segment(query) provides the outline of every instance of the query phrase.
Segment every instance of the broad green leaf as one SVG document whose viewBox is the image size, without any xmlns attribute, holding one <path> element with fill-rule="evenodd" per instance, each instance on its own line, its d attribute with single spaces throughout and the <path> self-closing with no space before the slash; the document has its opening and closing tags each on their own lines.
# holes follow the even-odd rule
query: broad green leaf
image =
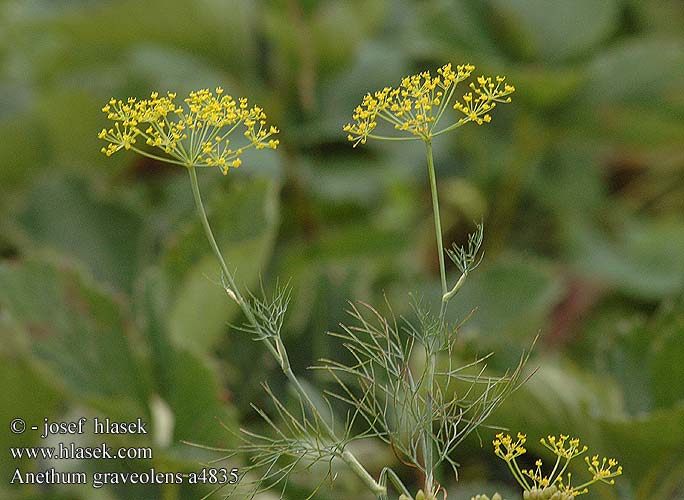
<svg viewBox="0 0 684 500">
<path fill-rule="evenodd" d="M 492 10 L 491 16 L 499 25 L 499 30 L 507 35 L 502 43 L 511 45 L 523 57 L 548 61 L 559 61 L 583 54 L 603 41 L 616 30 L 619 19 L 619 2 L 615 0 L 605 0 L 598 2 L 591 0 L 576 0 L 569 2 L 562 0 L 487 0 Z"/>
<path fill-rule="evenodd" d="M 209 446 L 233 441 L 220 426 L 219 422 L 223 422 L 227 427 L 237 430 L 237 423 L 229 405 L 224 404 L 225 397 L 216 365 L 209 360 L 207 356 L 197 354 L 175 345 L 170 336 L 168 311 L 170 295 L 169 285 L 160 268 L 154 268 L 146 272 L 136 297 L 144 325 L 143 333 L 149 348 L 149 362 L 154 390 L 164 404 L 169 406 L 171 420 L 167 423 L 172 431 L 171 447 L 167 452 L 178 460 L 188 460 L 194 456 L 202 456 L 205 452 L 182 444 L 178 441 L 183 440 Z"/>
<path fill-rule="evenodd" d="M 221 400 L 227 397 L 219 383 L 220 378 L 215 367 L 199 355 L 180 348 L 172 350 L 168 365 L 163 367 L 167 374 L 168 386 L 159 388 L 166 393 L 166 401 L 173 412 L 174 422 L 173 442 L 174 446 L 173 454 L 188 461 L 192 456 L 207 455 L 201 450 L 189 449 L 179 441 L 184 440 L 203 445 L 235 443 L 235 437 L 230 435 L 221 427 L 222 423 L 237 434 L 239 430 L 235 415 Z"/>
<path fill-rule="evenodd" d="M 185 98 L 190 91 L 205 88 L 213 89 L 218 86 L 224 87 L 226 91 L 237 98 L 236 82 L 215 66 L 207 62 L 197 58 L 196 54 L 190 53 L 179 48 L 147 44 L 141 44 L 131 49 L 126 60 L 122 65 L 122 71 L 128 72 L 129 76 L 135 80 L 156 85 L 153 89 L 162 92 L 170 91 L 178 94 L 179 98 Z M 143 97 L 147 97 L 152 90 L 148 90 Z"/>
<path fill-rule="evenodd" d="M 586 72 L 575 68 L 557 68 L 541 67 L 537 65 L 530 65 L 515 69 L 507 77 L 516 87 L 516 92 L 513 98 L 519 106 L 531 105 L 542 110 L 561 105 L 570 100 L 581 87 L 586 77 Z"/>
<path fill-rule="evenodd" d="M 313 163 L 306 171 L 307 175 L 305 179 L 309 192 L 318 198 L 323 209 L 325 205 L 348 204 L 369 205 L 377 202 L 383 186 L 383 180 L 387 175 L 387 171 L 378 167 L 378 163 L 364 161 L 364 158 L 351 159 L 345 155 L 338 155 L 338 157 L 327 161 Z M 363 174 L 364 182 L 360 183 L 359 179 Z"/>
<path fill-rule="evenodd" d="M 42 138 L 49 153 L 49 163 L 67 166 L 87 173 L 93 165 L 103 161 L 105 157 L 100 151 L 103 141 L 97 139 L 97 134 L 106 124 L 105 115 L 100 111 L 104 100 L 100 101 L 91 89 L 75 84 L 83 78 L 80 74 L 64 75 L 65 83 L 43 91 L 34 103 L 35 115 L 41 126 Z"/>
<path fill-rule="evenodd" d="M 684 296 L 676 300 L 666 302 L 649 326 L 649 330 L 653 331 L 653 341 L 650 347 L 649 364 L 653 389 L 653 399 L 657 408 L 667 408 L 684 401 Z"/>
<path fill-rule="evenodd" d="M 213 0 L 203 0 L 204 7 L 177 0 L 150 0 L 146 5 L 147 11 L 155 15 L 136 15 L 137 2 L 130 0 L 114 2 L 102 2 L 101 6 L 90 6 L 78 9 L 64 9 L 47 18 L 29 7 L 20 9 L 19 19 L 24 33 L 49 32 L 53 39 L 62 39 L 58 58 L 67 71 L 93 63 L 104 55 L 110 57 L 105 61 L 111 64 L 139 45 L 152 44 L 181 47 L 190 52 L 216 58 L 223 66 L 238 72 L 250 71 L 249 56 L 254 53 L 254 39 L 247 33 L 255 17 L 255 9 L 247 3 L 235 1 L 224 2 L 217 8 Z"/>
<path fill-rule="evenodd" d="M 313 335 L 315 344 L 329 343 L 324 334 L 326 330 L 336 328 L 340 321 L 346 321 L 347 317 L 345 313 L 349 301 L 360 300 L 372 301 L 377 282 L 384 274 L 403 270 L 402 263 L 410 249 L 406 244 L 405 233 L 396 229 L 387 230 L 371 224 L 349 224 L 322 232 L 315 241 L 300 240 L 291 243 L 289 249 L 278 257 L 274 265 L 274 274 L 290 282 L 293 294 L 286 322 L 293 337 L 301 337 L 307 333 Z M 374 295 L 378 302 L 383 302 L 382 296 L 378 293 Z"/>
<path fill-rule="evenodd" d="M 31 357 L 41 363 L 41 374 L 55 386 L 65 391 L 70 397 L 90 404 L 115 416 L 141 416 L 146 405 L 146 375 L 132 351 L 130 325 L 119 303 L 85 279 L 76 270 L 43 261 L 32 260 L 19 264 L 5 264 L 0 267 L 0 303 L 4 311 L 21 326 L 23 333 L 30 342 L 28 347 Z"/>
<path fill-rule="evenodd" d="M 371 34 L 371 30 L 380 28 L 384 20 L 384 2 L 380 0 L 351 0 L 344 2 L 320 2 L 319 7 L 312 17 L 310 24 L 312 47 L 316 57 L 318 72 L 323 76 L 333 73 L 338 73 L 340 68 L 345 67 L 360 44 Z M 343 39 L 348 43 L 339 43 Z"/>
<path fill-rule="evenodd" d="M 139 245 L 142 234 L 142 218 L 116 202 L 98 199 L 81 179 L 57 177 L 39 178 L 29 193 L 26 205 L 18 217 L 20 227 L 29 238 L 31 244 L 53 249 L 70 259 L 84 263 L 95 277 L 124 291 L 130 290 L 138 265 Z"/>
<path fill-rule="evenodd" d="M 573 131 L 573 135 L 587 138 L 590 143 L 600 140 L 602 144 L 609 144 L 616 148 L 619 156 L 630 157 L 632 148 L 665 150 L 668 148 L 675 151 L 684 138 L 684 125 L 682 121 L 682 106 L 674 103 L 665 102 L 656 97 L 650 103 L 645 100 L 607 103 L 598 108 L 594 107 L 577 107 L 566 115 L 563 120 Z M 647 165 L 652 168 L 659 168 L 661 165 Z M 659 157 L 656 161 L 662 161 Z"/>
<path fill-rule="evenodd" d="M 621 100 L 637 103 L 643 103 L 650 99 L 662 99 L 669 94 L 670 97 L 681 96 L 681 89 L 684 82 L 684 43 L 681 39 L 633 38 L 624 41 L 598 54 L 588 66 L 586 84 L 578 96 L 578 105 L 582 105 L 613 102 Z"/>
<path fill-rule="evenodd" d="M 599 341 L 600 349 L 596 363 L 598 365 L 597 372 L 616 381 L 621 389 L 625 403 L 625 411 L 631 415 L 636 415 L 650 411 L 654 409 L 653 392 L 649 367 L 650 345 L 653 341 L 653 335 L 642 327 L 636 326 L 625 328 L 625 319 L 612 328 L 602 333 L 606 338 Z"/>
<path fill-rule="evenodd" d="M 485 62 L 485 58 L 499 57 L 502 49 L 497 46 L 490 29 L 488 19 L 491 14 L 488 9 L 486 3 L 476 0 L 438 0 L 420 5 L 420 10 L 424 15 L 418 17 L 423 21 L 422 30 L 427 38 L 433 42 L 435 51 L 450 53 L 457 51 L 466 54 L 461 56 L 468 59 L 449 61 L 455 64 L 471 63 L 477 66 Z M 480 56 L 476 60 L 471 58 L 473 53 Z"/>
<path fill-rule="evenodd" d="M 367 40 L 359 49 L 356 57 L 344 71 L 323 79 L 320 83 L 319 98 L 323 112 L 318 114 L 311 122 L 298 130 L 297 139 L 302 145 L 316 145 L 327 142 L 336 142 L 345 143 L 351 150 L 351 143 L 347 143 L 346 134 L 342 129 L 345 124 L 350 122 L 354 108 L 360 104 L 365 94 L 390 86 L 398 85 L 402 77 L 409 73 L 405 55 L 391 50 L 387 43 Z"/>
<path fill-rule="evenodd" d="M 653 498 L 678 498 L 684 486 L 682 479 L 682 455 L 681 451 L 684 447 L 684 405 L 680 403 L 674 407 L 643 414 L 629 418 L 602 418 L 596 423 L 604 443 L 602 451 L 605 455 L 616 457 L 624 467 L 624 480 L 632 482 L 636 500 L 649 500 Z M 661 492 L 664 496 L 658 496 L 655 492 Z"/>
<path fill-rule="evenodd" d="M 596 160 L 596 146 L 577 140 L 568 139 L 557 141 L 537 169 L 533 171 L 532 188 L 536 197 L 544 203 L 547 212 L 557 219 L 557 223 L 562 225 L 561 230 L 564 234 L 566 227 L 574 223 L 575 218 L 584 218 L 589 214 L 595 214 L 604 205 L 606 196 L 604 181 Z"/>
<path fill-rule="evenodd" d="M 656 147 L 676 148 L 682 138 L 682 89 L 684 85 L 684 44 L 678 38 L 648 38 L 628 39 L 596 55 L 586 68 L 586 80 L 576 94 L 571 106 L 567 106 L 560 118 L 564 128 L 573 130 L 573 134 L 587 137 L 591 142 L 607 143 L 627 155 L 631 148 Z"/>
<path fill-rule="evenodd" d="M 682 9 L 679 0 L 628 0 L 629 9 L 632 9 L 635 20 L 638 24 L 641 32 L 655 33 L 664 34 L 665 33 L 679 37 L 682 32 L 682 26 L 684 26 L 684 9 Z"/>
<path fill-rule="evenodd" d="M 684 287 L 684 261 L 681 257 L 681 250 L 684 246 L 684 225 L 673 223 L 661 223 L 635 219 L 624 221 L 612 230 L 615 235 L 611 236 L 585 223 L 576 222 L 571 229 L 573 240 L 571 248 L 571 256 L 575 269 L 590 276 L 594 279 L 619 289 L 636 297 L 658 299 L 677 292 Z"/>
<path fill-rule="evenodd" d="M 495 262 L 485 263 L 470 275 L 462 289 L 452 300 L 449 305 L 450 322 L 458 323 L 468 316 L 473 309 L 477 308 L 478 312 L 463 326 L 463 334 L 479 338 L 481 345 L 498 345 L 502 342 L 519 342 L 521 338 L 531 340 L 539 330 L 548 314 L 558 298 L 560 290 L 552 269 L 542 262 L 514 255 L 501 255 Z M 457 273 L 452 270 L 450 283 L 455 282 Z"/>
<path fill-rule="evenodd" d="M 637 311 L 616 298 L 598 307 L 586 321 L 582 334 L 587 340 L 583 352 L 579 354 L 587 367 L 603 375 L 613 378 L 619 385 L 625 405 L 625 410 L 631 415 L 637 416 L 646 412 L 673 407 L 684 400 L 684 311 L 681 297 L 677 300 L 666 300 L 651 318 L 647 318 L 644 311 Z"/>
<path fill-rule="evenodd" d="M 62 395 L 43 378 L 30 359 L 21 359 L 15 353 L 11 354 L 3 352 L 0 355 L 0 419 L 7 427 L 14 418 L 22 418 L 29 426 L 34 425 L 41 426 L 46 415 L 56 415 L 60 410 Z M 12 434 L 7 429 L 0 433 L 0 445 L 5 451 L 11 446 L 40 446 L 39 434 L 29 430 L 21 435 Z M 8 479 L 17 467 L 23 470 L 32 470 L 33 464 L 27 459 L 22 461 L 14 460 L 0 460 L 0 474 Z M 0 323 L 0 336 L 6 343 L 9 325 Z M 32 397 L 26 397 L 29 393 Z M 0 488 L 6 485 L 2 484 Z"/>
<path fill-rule="evenodd" d="M 531 377 L 517 392 L 512 395 L 496 413 L 491 423 L 506 426 L 515 432 L 519 431 L 532 435 L 542 436 L 559 433 L 581 435 L 585 441 L 596 438 L 596 430 L 591 426 L 585 425 L 589 415 L 620 416 L 622 408 L 620 394 L 617 384 L 609 379 L 594 377 L 560 358 L 554 356 L 532 357 L 526 368 Z"/>
<path fill-rule="evenodd" d="M 25 186 L 49 156 L 49 151 L 43 142 L 41 136 L 43 130 L 37 119 L 29 113 L 22 113 L 12 114 L 0 120 L 0 135 L 3 139 L 0 143 L 0 157 L 4 158 L 0 171 L 2 182 L 1 190 L 6 193 L 10 187 Z"/>
</svg>

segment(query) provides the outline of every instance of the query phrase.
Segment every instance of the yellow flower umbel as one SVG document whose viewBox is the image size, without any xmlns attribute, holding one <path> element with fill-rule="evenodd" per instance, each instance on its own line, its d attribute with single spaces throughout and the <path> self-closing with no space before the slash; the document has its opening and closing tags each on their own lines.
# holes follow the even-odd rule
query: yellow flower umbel
<svg viewBox="0 0 684 500">
<path fill-rule="evenodd" d="M 149 99 L 129 98 L 125 101 L 112 99 L 101 109 L 114 124 L 112 128 L 102 130 L 97 137 L 110 143 L 101 151 L 109 156 L 122 149 L 131 150 L 151 158 L 188 167 L 219 167 L 225 175 L 231 167 L 237 168 L 242 164 L 241 156 L 247 149 L 276 149 L 279 141 L 271 137 L 279 132 L 276 127 L 267 125 L 265 112 L 258 106 L 249 106 L 246 98 L 235 99 L 218 87 L 214 93 L 206 89 L 191 92 L 182 105 L 175 104 L 176 93 L 169 93 L 164 97 L 153 91 Z M 241 145 L 232 145 L 230 136 L 239 128 L 243 129 Z M 148 149 L 163 151 L 165 156 L 154 155 Z M 146 144 L 149 148 L 139 148 L 140 143 Z"/>
<path fill-rule="evenodd" d="M 399 87 L 395 88 L 388 87 L 365 96 L 360 106 L 355 109 L 353 115 L 355 122 L 347 124 L 344 129 L 348 134 L 348 138 L 356 147 L 359 143 L 365 144 L 368 138 L 391 140 L 402 140 L 421 139 L 426 141 L 470 122 L 480 125 L 491 122 L 490 113 L 498 103 L 510 103 L 510 96 L 515 90 L 514 86 L 505 83 L 505 77 L 499 76 L 494 78 L 481 76 L 469 85 L 471 90 L 462 96 L 462 101 L 458 101 L 451 107 L 451 102 L 457 85 L 470 77 L 475 67 L 469 64 L 459 65 L 454 72 L 451 64 L 447 64 L 437 70 L 437 75 L 433 77 L 427 71 L 419 74 L 403 78 Z M 380 135 L 375 132 L 379 120 L 386 122 L 396 130 L 410 133 L 409 137 Z M 440 129 L 438 123 L 449 106 L 464 115 L 454 122 Z"/>
<path fill-rule="evenodd" d="M 610 485 L 614 484 L 614 478 L 622 474 L 622 468 L 615 459 L 604 458 L 600 460 L 598 455 L 594 455 L 591 459 L 585 456 L 585 461 L 592 476 L 590 480 L 576 486 L 571 486 L 572 474 L 565 472 L 571 460 L 585 453 L 589 447 L 580 445 L 579 439 L 565 435 L 544 437 L 539 441 L 556 456 L 555 464 L 550 474 L 544 475 L 542 471 L 542 460 L 536 460 L 534 469 L 520 469 L 515 458 L 527 452 L 522 446 L 527 438 L 522 434 L 518 433 L 518 439 L 515 443 L 511 437 L 500 432 L 493 441 L 495 454 L 506 462 L 513 476 L 524 490 L 523 500 L 571 500 L 575 497 L 588 492 L 588 486 L 598 482 L 602 482 Z"/>
<path fill-rule="evenodd" d="M 109 143 L 100 150 L 109 157 L 120 150 L 131 150 L 149 158 L 186 167 L 188 172 L 196 208 L 211 247 L 221 267 L 222 281 L 227 295 L 239 305 L 250 320 L 254 318 L 247 302 L 238 290 L 233 276 L 217 244 L 209 223 L 200 192 L 196 168 L 205 167 L 217 167 L 226 175 L 230 167 L 237 168 L 242 164 L 241 156 L 248 149 L 276 149 L 280 141 L 271 137 L 279 132 L 276 127 L 267 125 L 266 115 L 261 107 L 249 105 L 246 98 L 235 99 L 218 87 L 214 93 L 206 89 L 191 92 L 181 105 L 175 104 L 176 94 L 168 92 L 164 97 L 153 91 L 149 99 L 138 100 L 132 97 L 124 101 L 112 99 L 101 109 L 114 124 L 112 128 L 104 129 L 97 136 Z M 243 130 L 236 140 L 240 145 L 233 145 L 231 135 L 239 129 Z"/>
<path fill-rule="evenodd" d="M 353 123 L 349 123 L 342 128 L 354 146 L 365 143 L 370 139 L 401 141 L 408 140 L 421 140 L 425 143 L 431 190 L 442 288 L 442 301 L 445 305 L 455 294 L 463 283 L 460 279 L 451 289 L 447 288 L 442 237 L 432 151 L 432 139 L 471 122 L 481 125 L 491 121 L 491 113 L 498 103 L 511 103 L 510 95 L 515 91 L 515 87 L 505 82 L 505 76 L 490 77 L 479 76 L 469 86 L 470 90 L 463 94 L 460 101 L 452 102 L 458 84 L 470 77 L 475 68 L 472 64 L 459 65 L 454 69 L 451 64 L 446 64 L 437 70 L 437 75 L 433 76 L 427 71 L 403 78 L 398 88 L 386 87 L 376 92 L 367 94 L 353 112 Z M 457 118 L 446 125 L 440 126 L 440 121 L 449 107 L 459 111 Z M 380 122 L 386 122 L 396 133 L 391 135 L 384 135 L 376 131 Z"/>
</svg>

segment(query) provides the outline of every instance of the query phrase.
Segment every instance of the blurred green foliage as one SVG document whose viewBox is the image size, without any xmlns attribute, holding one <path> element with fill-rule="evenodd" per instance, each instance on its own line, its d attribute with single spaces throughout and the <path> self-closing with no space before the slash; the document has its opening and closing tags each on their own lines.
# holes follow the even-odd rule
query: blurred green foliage
<svg viewBox="0 0 684 500">
<path fill-rule="evenodd" d="M 616 488 L 593 490 L 601 499 L 684 499 L 684 54 L 684 9 L 678 0 L 349 0 L 198 1 L 162 0 L 6 0 L 0 4 L 0 242 L 0 365 L 2 426 L 17 416 L 36 422 L 86 415 L 131 419 L 142 417 L 161 428 L 173 419 L 171 442 L 122 438 L 123 445 L 154 445 L 155 459 L 125 464 L 126 470 L 195 470 L 213 455 L 180 442 L 186 440 L 212 446 L 235 444 L 216 419 L 233 429 L 256 420 L 248 402 L 265 400 L 259 384 L 266 379 L 282 394 L 288 394 L 268 356 L 228 325 L 241 320 L 218 286 L 219 275 L 200 230 L 185 173 L 127 153 L 104 159 L 96 134 L 106 123 L 99 109 L 110 98 L 219 86 L 262 105 L 282 131 L 279 151 L 249 158 L 226 178 L 214 171 L 201 176 L 210 218 L 241 283 L 252 289 L 289 279 L 295 290 L 285 333 L 298 371 L 341 350 L 324 334 L 345 320 L 346 301 L 361 299 L 382 307 L 386 298 L 397 316 L 410 314 L 409 291 L 430 301 L 438 297 L 439 284 L 423 151 L 414 144 L 372 144 L 353 150 L 340 129 L 366 92 L 397 83 L 402 76 L 444 64 L 470 62 L 484 73 L 505 74 L 517 88 L 513 104 L 500 111 L 490 126 L 464 128 L 434 144 L 446 241 L 463 242 L 476 221 L 485 221 L 486 258 L 452 306 L 453 321 L 479 310 L 461 330 L 459 358 L 495 351 L 489 370 L 503 373 L 539 333 L 541 339 L 529 367 L 538 371 L 489 422 L 534 436 L 562 432 L 581 437 L 593 449 L 619 458 L 625 471 Z M 199 498 L 205 492 L 185 486 L 102 488 L 8 486 L 17 462 L 1 461 L 0 497 L 43 499 Z M 513 497 L 503 468 L 489 451 L 493 430 L 481 429 L 483 448 L 475 438 L 460 449 L 460 482 L 444 477 L 451 500 L 497 489 Z M 342 479 L 320 490 L 316 498 L 351 498 L 359 490 Z M 373 470 L 391 459 L 372 442 L 360 452 Z M 38 439 L 13 436 L 2 427 L 0 446 L 40 444 Z M 316 482 L 310 477 L 297 477 L 290 498 L 302 499 Z M 89 471 L 102 465 L 85 462 L 73 467 Z M 22 463 L 22 468 L 43 468 L 48 464 Z"/>
</svg>

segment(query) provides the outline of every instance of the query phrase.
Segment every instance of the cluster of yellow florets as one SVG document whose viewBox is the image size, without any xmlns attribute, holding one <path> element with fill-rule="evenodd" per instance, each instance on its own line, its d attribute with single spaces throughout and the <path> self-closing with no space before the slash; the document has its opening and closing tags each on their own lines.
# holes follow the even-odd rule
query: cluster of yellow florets
<svg viewBox="0 0 684 500">
<path fill-rule="evenodd" d="M 491 117 L 488 113 L 495 107 L 497 102 L 510 102 L 509 95 L 516 90 L 512 85 L 504 84 L 504 77 L 496 77 L 495 82 L 489 77 L 482 76 L 477 79 L 478 85 L 471 84 L 472 91 L 463 96 L 463 103 L 457 101 L 453 108 L 462 112 L 465 117 L 437 132 L 436 127 L 443 113 L 450 104 L 456 85 L 470 76 L 475 67 L 469 64 L 457 66 L 455 72 L 450 63 L 438 69 L 436 76 L 432 77 L 428 71 L 403 78 L 401 84 L 398 88 L 387 87 L 372 94 L 367 94 L 360 105 L 356 107 L 352 116 L 356 123 L 348 123 L 343 129 L 348 133 L 348 140 L 356 145 L 365 143 L 368 138 L 393 139 L 390 137 L 372 134 L 378 124 L 378 118 L 387 122 L 397 130 L 408 132 L 417 138 L 426 140 L 471 121 L 480 124 L 491 121 Z"/>
<path fill-rule="evenodd" d="M 510 435 L 504 435 L 503 433 L 499 433 L 493 442 L 495 454 L 507 462 L 527 452 L 523 445 L 526 443 L 526 437 L 524 434 L 518 433 L 516 442 Z"/>
<path fill-rule="evenodd" d="M 526 440 L 526 435 L 518 433 L 516 442 L 511 436 L 499 433 L 493 441 L 494 453 L 505 461 L 516 480 L 524 488 L 524 498 L 532 500 L 537 499 L 543 500 L 547 499 L 560 500 L 568 499 L 588 492 L 588 486 L 597 482 L 602 482 L 610 485 L 614 484 L 614 478 L 622 474 L 622 468 L 614 458 L 604 458 L 600 460 L 598 455 L 584 458 L 592 478 L 582 484 L 575 486 L 571 486 L 572 474 L 568 472 L 564 479 L 565 472 L 571 460 L 587 451 L 589 447 L 580 445 L 580 440 L 566 435 L 554 436 L 549 436 L 540 440 L 541 444 L 554 453 L 557 459 L 550 475 L 544 475 L 542 471 L 542 460 L 536 460 L 534 469 L 520 469 L 515 459 L 526 452 L 523 446 Z"/>
<path fill-rule="evenodd" d="M 541 438 L 539 442 L 555 454 L 560 457 L 570 460 L 575 457 L 582 454 L 589 449 L 586 445 L 581 447 L 580 444 L 579 439 L 576 438 L 570 439 L 568 435 L 561 434 L 559 437 L 551 436 L 551 435 L 546 438 Z"/>
<path fill-rule="evenodd" d="M 237 102 L 229 95 L 224 95 L 223 89 L 219 87 L 214 93 L 206 89 L 191 92 L 184 101 L 185 106 L 175 105 L 175 92 L 162 96 L 153 91 L 149 99 L 139 100 L 130 97 L 125 101 L 112 99 L 102 109 L 109 119 L 115 122 L 112 128 L 102 130 L 98 137 L 110 143 L 101 151 L 109 156 L 122 149 L 132 149 L 146 156 L 183 165 L 218 167 L 226 174 L 230 167 L 239 167 L 242 162 L 240 156 L 249 148 L 262 149 L 267 148 L 276 149 L 280 141 L 271 137 L 279 132 L 276 127 L 267 125 L 265 112 L 258 106 L 249 106 L 247 99 L 241 97 Z M 243 146 L 233 147 L 228 137 L 240 126 L 244 128 L 243 135 L 245 139 Z M 168 157 L 159 157 L 137 147 L 138 137 L 147 145 L 162 150 Z"/>
<path fill-rule="evenodd" d="M 454 105 L 454 109 L 462 112 L 468 121 L 472 121 L 480 125 L 491 122 L 491 115 L 488 113 L 495 107 L 497 102 L 504 103 L 508 103 L 512 101 L 509 95 L 515 91 L 515 86 L 505 83 L 505 77 L 499 76 L 495 77 L 495 84 L 491 77 L 481 76 L 477 78 L 477 85 L 471 82 L 470 87 L 473 92 L 468 92 L 462 96 L 463 103 L 457 101 Z"/>
<path fill-rule="evenodd" d="M 542 460 L 538 458 L 535 462 L 535 469 L 522 469 L 521 471 L 522 475 L 532 480 L 533 484 L 539 489 L 547 488 L 551 483 L 551 479 L 547 476 L 543 475 L 542 470 Z"/>
<path fill-rule="evenodd" d="M 585 461 L 588 466 L 589 472 L 592 473 L 594 481 L 598 481 L 605 482 L 612 485 L 614 482 L 613 478 L 622 474 L 622 467 L 618 465 L 617 459 L 603 457 L 600 461 L 598 455 L 593 455 L 590 460 L 589 457 L 585 457 Z"/>
</svg>

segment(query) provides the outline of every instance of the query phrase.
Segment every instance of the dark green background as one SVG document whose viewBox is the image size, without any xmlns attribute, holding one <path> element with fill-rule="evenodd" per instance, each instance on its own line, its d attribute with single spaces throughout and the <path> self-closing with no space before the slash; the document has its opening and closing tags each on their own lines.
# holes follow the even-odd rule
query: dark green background
<svg viewBox="0 0 684 500">
<path fill-rule="evenodd" d="M 183 439 L 217 447 L 236 443 L 216 419 L 233 428 L 260 425 L 248 403 L 267 405 L 259 384 L 267 379 L 279 394 L 289 397 L 276 366 L 261 347 L 226 325 L 241 321 L 217 285 L 218 272 L 195 216 L 186 173 L 124 152 L 107 160 L 95 135 L 107 123 L 100 109 L 109 99 L 218 86 L 260 104 L 281 130 L 279 150 L 246 156 L 242 167 L 226 176 L 204 171 L 201 181 L 215 231 L 241 283 L 253 289 L 289 280 L 295 290 L 284 334 L 297 370 L 314 383 L 306 367 L 341 350 L 325 333 L 345 320 L 346 301 L 360 299 L 382 306 L 386 298 L 396 315 L 410 314 L 409 291 L 434 301 L 439 283 L 424 155 L 421 143 L 372 143 L 353 150 L 341 129 L 364 94 L 418 71 L 469 61 L 486 74 L 505 74 L 517 88 L 512 104 L 497 108 L 491 125 L 465 127 L 434 142 L 446 241 L 464 242 L 475 221 L 485 221 L 485 260 L 450 308 L 455 320 L 477 307 L 477 315 L 460 330 L 459 360 L 494 351 L 488 370 L 502 374 L 540 336 L 527 370 L 538 372 L 489 422 L 530 435 L 530 452 L 539 452 L 536 437 L 561 432 L 581 437 L 594 452 L 619 457 L 625 472 L 615 488 L 596 487 L 587 499 L 684 499 L 684 20 L 684 4 L 676 0 L 229 1 L 6 0 L 0 3 L 0 314 L 0 497 L 14 499 L 194 499 L 203 494 L 192 488 L 66 488 L 9 487 L 9 477 L 18 464 L 7 458 L 9 444 L 40 445 L 42 440 L 13 437 L 7 428 L 11 418 L 72 420 L 81 416 L 147 420 L 160 430 L 173 414 L 172 444 L 145 438 L 111 440 L 111 444 L 154 446 L 155 461 L 114 464 L 112 470 L 194 470 L 210 454 L 178 442 Z M 494 430 L 484 429 L 459 450 L 460 481 L 444 478 L 451 500 L 499 490 L 517 498 L 504 465 L 490 454 Z M 316 494 L 321 499 L 370 498 L 341 467 L 339 480 Z M 416 479 L 376 443 L 364 443 L 360 453 L 374 474 L 389 461 L 411 482 Z M 300 500 L 316 484 L 316 473 L 294 477 L 289 499 Z M 54 464 L 61 470 L 95 470 L 102 463 Z M 50 466 L 24 462 L 26 471 Z"/>
</svg>

